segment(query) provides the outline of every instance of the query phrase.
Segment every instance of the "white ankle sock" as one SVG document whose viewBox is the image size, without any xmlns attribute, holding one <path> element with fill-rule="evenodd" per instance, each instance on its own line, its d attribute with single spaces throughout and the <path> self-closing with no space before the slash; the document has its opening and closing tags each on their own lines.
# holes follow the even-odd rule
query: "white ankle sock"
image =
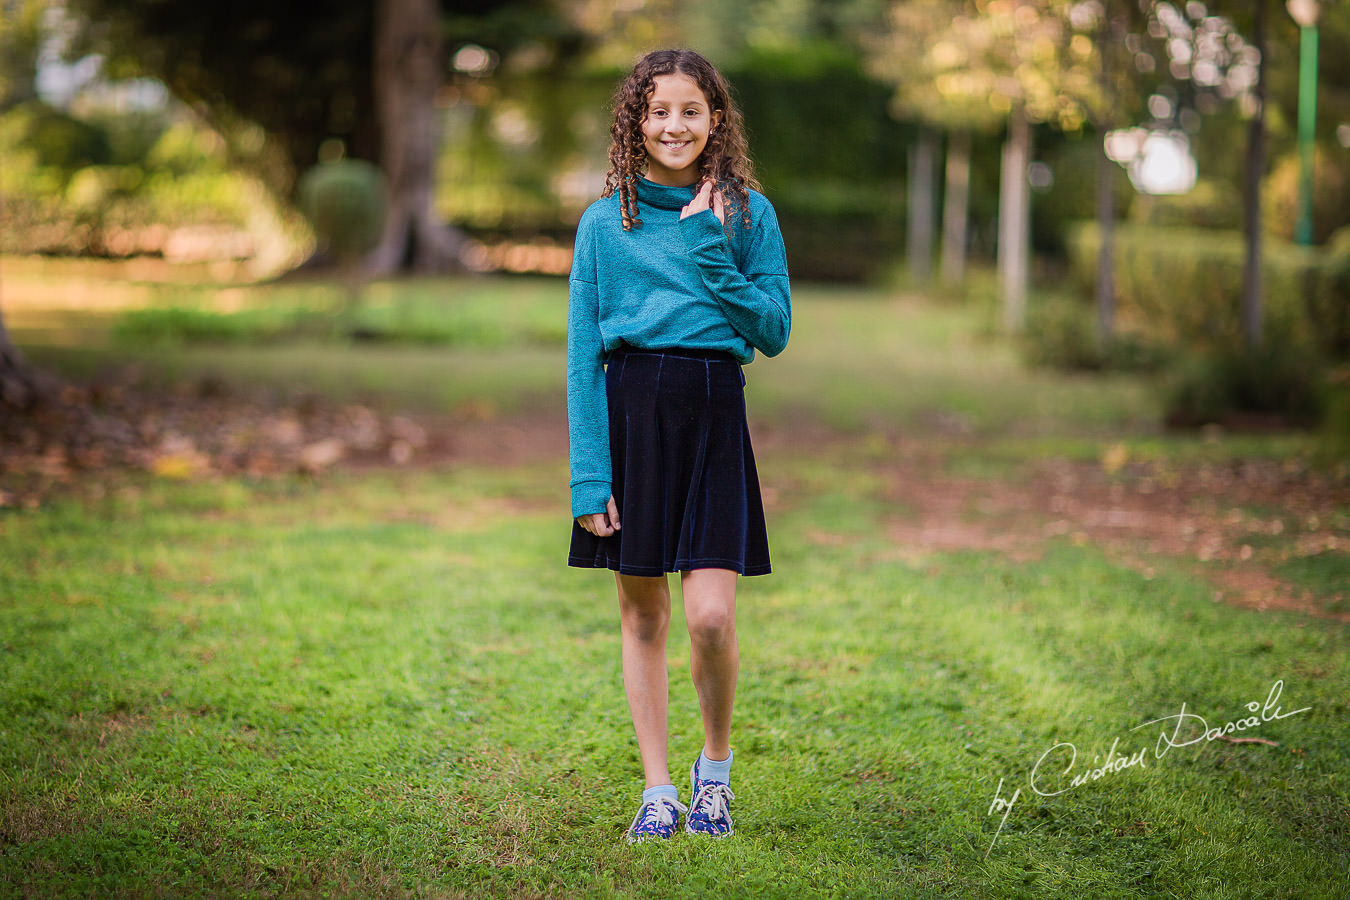
<svg viewBox="0 0 1350 900">
<path fill-rule="evenodd" d="M 717 761 L 708 759 L 705 753 L 701 751 L 698 762 L 698 773 L 701 780 L 715 781 L 724 784 L 729 784 L 729 777 L 734 755 L 729 751 L 726 760 Z"/>
</svg>

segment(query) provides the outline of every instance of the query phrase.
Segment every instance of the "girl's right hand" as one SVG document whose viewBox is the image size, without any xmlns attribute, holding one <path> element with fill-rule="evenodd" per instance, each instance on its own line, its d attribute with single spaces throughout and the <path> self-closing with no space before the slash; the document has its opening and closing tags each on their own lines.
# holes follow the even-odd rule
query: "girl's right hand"
<svg viewBox="0 0 1350 900">
<path fill-rule="evenodd" d="M 723 199 L 720 192 L 716 191 L 714 182 L 710 179 L 704 181 L 690 203 L 684 206 L 681 211 L 681 220 L 704 210 L 711 208 L 719 221 L 725 224 L 725 215 Z"/>
<path fill-rule="evenodd" d="M 590 533 L 599 537 L 607 537 L 612 535 L 621 528 L 617 508 L 613 495 L 608 499 L 606 512 L 602 513 L 584 515 L 576 518 L 577 524 Z"/>
</svg>

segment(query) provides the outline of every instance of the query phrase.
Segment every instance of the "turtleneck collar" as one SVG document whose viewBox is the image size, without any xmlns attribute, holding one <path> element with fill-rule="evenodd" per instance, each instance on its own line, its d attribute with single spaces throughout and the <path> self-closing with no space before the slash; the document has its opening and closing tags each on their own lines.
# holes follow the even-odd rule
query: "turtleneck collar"
<svg viewBox="0 0 1350 900">
<path fill-rule="evenodd" d="M 697 184 L 679 187 L 661 185 L 644 178 L 638 178 L 636 182 L 639 205 L 646 205 L 659 209 L 679 211 L 693 199 Z"/>
</svg>

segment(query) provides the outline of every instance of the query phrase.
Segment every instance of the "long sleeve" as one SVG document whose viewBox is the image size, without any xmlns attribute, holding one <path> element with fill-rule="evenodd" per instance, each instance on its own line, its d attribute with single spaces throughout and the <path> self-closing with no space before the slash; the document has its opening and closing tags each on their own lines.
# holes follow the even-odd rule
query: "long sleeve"
<svg viewBox="0 0 1350 900">
<path fill-rule="evenodd" d="M 771 357 L 781 352 L 787 344 L 791 321 L 790 291 L 783 240 L 772 208 L 766 201 L 760 208 L 754 222 L 742 270 L 736 266 L 722 224 L 710 209 L 680 220 L 680 228 L 689 256 L 697 265 L 704 283 L 717 299 L 730 323 L 752 346 Z"/>
<path fill-rule="evenodd" d="M 569 426 L 572 509 L 573 517 L 603 512 L 613 488 L 608 436 L 608 414 L 603 369 L 604 353 L 599 321 L 599 295 L 596 281 L 593 231 L 584 220 L 578 231 L 573 267 L 569 281 L 567 379 L 567 401 Z"/>
</svg>

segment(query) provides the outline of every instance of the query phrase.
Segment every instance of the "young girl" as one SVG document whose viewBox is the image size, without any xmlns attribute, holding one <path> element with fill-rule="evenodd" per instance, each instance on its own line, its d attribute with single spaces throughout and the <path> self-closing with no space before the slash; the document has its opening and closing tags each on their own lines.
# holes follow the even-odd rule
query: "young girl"
<svg viewBox="0 0 1350 900">
<path fill-rule="evenodd" d="M 738 576 L 767 574 L 770 564 L 759 485 L 746 423 L 742 364 L 752 361 L 756 349 L 772 357 L 786 346 L 790 325 L 790 298 L 785 253 L 775 214 L 753 176 L 741 120 L 723 77 L 704 57 L 689 50 L 662 50 L 645 55 L 617 91 L 606 189 L 581 218 L 569 286 L 568 398 L 573 526 L 569 565 L 615 570 L 620 612 L 625 689 L 639 745 L 646 788 L 626 838 L 631 842 L 674 836 L 684 816 L 684 831 L 720 837 L 731 834 L 730 729 L 739 658 L 734 614 Z M 668 768 L 666 643 L 671 603 L 666 575 L 679 571 L 692 650 L 691 671 L 702 715 L 704 746 L 691 769 L 690 803 L 682 804 Z"/>
</svg>

